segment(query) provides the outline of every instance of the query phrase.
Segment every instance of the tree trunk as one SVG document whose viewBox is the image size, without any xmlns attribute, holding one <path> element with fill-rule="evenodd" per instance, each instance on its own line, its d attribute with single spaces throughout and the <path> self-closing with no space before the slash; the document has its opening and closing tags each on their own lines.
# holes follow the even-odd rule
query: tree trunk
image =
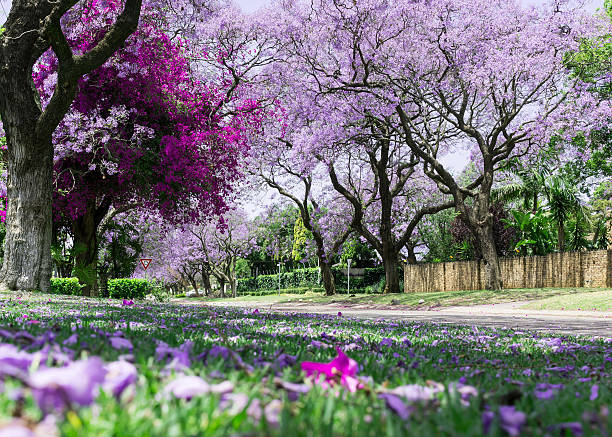
<svg viewBox="0 0 612 437">
<path fill-rule="evenodd" d="M 53 148 L 50 139 L 41 144 L 37 142 L 33 135 L 34 126 L 27 121 L 18 102 L 20 91 L 14 88 L 4 89 L 2 93 L 15 94 L 15 110 L 9 110 L 5 107 L 3 113 L 3 124 L 7 134 L 8 150 L 8 169 L 7 190 L 8 204 L 6 220 L 6 232 L 3 264 L 0 273 L 0 280 L 11 290 L 19 289 L 49 291 L 52 266 L 51 248 L 52 234 L 52 217 L 51 213 L 53 181 L 52 175 Z"/>
<path fill-rule="evenodd" d="M 108 273 L 109 272 L 105 271 L 104 272 L 100 272 L 99 279 L 99 295 L 102 297 L 108 297 Z"/>
<path fill-rule="evenodd" d="M 383 259 L 383 264 L 385 271 L 385 286 L 384 293 L 400 293 L 398 267 L 398 263 L 397 254 L 390 251 L 384 254 Z"/>
<path fill-rule="evenodd" d="M 225 283 L 226 283 L 224 279 L 220 278 L 218 278 L 218 280 L 220 288 L 221 298 L 225 298 Z"/>
<path fill-rule="evenodd" d="M 195 280 L 195 275 L 187 275 L 187 277 L 189 281 L 195 292 L 196 297 L 199 297 L 200 295 L 196 279 Z"/>
<path fill-rule="evenodd" d="M 320 259 L 319 263 L 321 275 L 326 295 L 329 296 L 336 294 L 335 282 L 331 268 L 331 262 L 326 262 Z"/>
<path fill-rule="evenodd" d="M 497 250 L 494 242 L 492 224 L 487 225 L 489 226 L 481 226 L 478 231 L 478 238 L 485 266 L 485 288 L 488 290 L 502 290 L 502 279 Z"/>
<path fill-rule="evenodd" d="M 237 287 L 236 268 L 236 259 L 232 258 L 229 275 L 230 279 L 230 284 L 233 298 L 236 298 Z"/>
<path fill-rule="evenodd" d="M 98 248 L 97 235 L 97 224 L 95 218 L 95 198 L 88 201 L 84 214 L 73 222 L 73 233 L 74 239 L 73 250 L 75 254 L 75 274 L 81 284 L 84 285 L 81 293 L 85 296 L 97 296 L 97 252 Z"/>
<path fill-rule="evenodd" d="M 211 282 L 210 279 L 211 273 L 209 264 L 205 262 L 206 263 L 202 263 L 201 268 L 201 273 L 203 282 L 203 286 L 204 290 L 206 296 L 210 296 L 212 292 Z"/>
<path fill-rule="evenodd" d="M 565 250 L 565 230 L 564 223 L 560 221 L 557 225 L 558 231 L 558 251 L 561 252 Z"/>
<path fill-rule="evenodd" d="M 407 259 L 408 263 L 409 264 L 413 264 L 411 265 L 417 264 L 416 253 L 415 255 L 414 247 L 412 246 L 406 246 L 408 253 Z"/>
</svg>

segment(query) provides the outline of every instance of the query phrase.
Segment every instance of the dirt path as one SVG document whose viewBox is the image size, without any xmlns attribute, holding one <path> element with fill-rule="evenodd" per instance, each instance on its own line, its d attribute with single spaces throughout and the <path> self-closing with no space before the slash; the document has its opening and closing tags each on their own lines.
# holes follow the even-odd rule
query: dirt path
<svg viewBox="0 0 612 437">
<path fill-rule="evenodd" d="M 515 302 L 486 305 L 450 307 L 433 310 L 407 310 L 396 307 L 384 307 L 337 303 L 319 304 L 295 301 L 287 303 L 244 302 L 192 302 L 198 305 L 206 305 L 255 309 L 262 311 L 291 312 L 321 314 L 336 314 L 341 311 L 342 316 L 373 320 L 377 319 L 423 321 L 427 321 L 442 324 L 455 324 L 540 331 L 561 334 L 596 336 L 612 338 L 612 312 L 582 311 L 527 310 L 519 308 L 529 302 Z"/>
</svg>

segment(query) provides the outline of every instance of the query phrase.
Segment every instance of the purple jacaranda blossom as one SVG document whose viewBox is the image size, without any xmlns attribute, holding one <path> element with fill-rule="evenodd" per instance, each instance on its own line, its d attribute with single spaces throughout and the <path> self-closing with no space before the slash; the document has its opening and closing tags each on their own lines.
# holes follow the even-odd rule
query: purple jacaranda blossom
<svg viewBox="0 0 612 437">
<path fill-rule="evenodd" d="M 118 350 L 125 349 L 132 350 L 133 346 L 132 342 L 128 339 L 123 338 L 119 337 L 112 337 L 111 336 L 110 341 L 112 347 Z"/>
<path fill-rule="evenodd" d="M 599 388 L 597 384 L 593 384 L 593 385 L 591 388 L 589 400 L 592 401 L 596 400 L 598 397 L 598 392 Z"/>
<path fill-rule="evenodd" d="M 78 335 L 75 333 L 73 333 L 73 334 L 62 342 L 62 344 L 66 346 L 70 346 L 76 344 L 78 340 Z"/>
<path fill-rule="evenodd" d="M 576 437 L 580 437 L 584 434 L 583 425 L 579 422 L 567 422 L 565 423 L 561 423 L 548 428 L 551 430 L 558 430 L 562 431 L 562 435 L 566 435 L 564 431 L 567 430 L 571 431 L 572 435 Z"/>
<path fill-rule="evenodd" d="M 306 393 L 311 390 L 309 385 L 294 383 L 286 381 L 281 380 L 277 378 L 275 381 L 277 385 L 281 387 L 287 391 L 288 397 L 291 401 L 296 401 L 300 394 Z"/>
<path fill-rule="evenodd" d="M 394 340 L 390 338 L 383 338 L 380 342 L 379 344 L 380 346 L 391 347 L 393 344 Z"/>
<path fill-rule="evenodd" d="M 251 401 L 247 409 L 247 415 L 257 422 L 261 420 L 263 411 L 263 416 L 268 424 L 273 427 L 277 427 L 280 422 L 280 415 L 282 411 L 282 402 L 276 399 L 271 401 L 262 409 L 262 404 L 260 400 L 256 398 Z M 246 398 L 232 399 L 233 403 L 230 413 L 240 408 L 239 412 L 242 411 L 248 401 L 248 397 Z"/>
<path fill-rule="evenodd" d="M 274 361 L 273 366 L 276 370 L 281 370 L 287 367 L 293 366 L 295 364 L 297 357 L 296 355 L 291 355 L 284 353 L 282 353 L 278 355 Z"/>
<path fill-rule="evenodd" d="M 252 400 L 250 406 L 249 403 L 249 398 L 247 394 L 241 393 L 229 393 L 221 395 L 221 400 L 219 404 L 219 409 L 226 410 L 229 415 L 236 415 L 241 412 L 249 405 L 249 411 L 256 402 L 258 407 L 260 405 L 257 399 Z M 247 414 L 252 417 L 248 410 Z"/>
<path fill-rule="evenodd" d="M 526 423 L 526 414 L 520 411 L 517 411 L 514 406 L 500 406 L 499 410 L 500 424 L 503 430 L 504 430 L 511 436 L 516 436 L 520 435 L 521 430 L 522 426 Z"/>
<path fill-rule="evenodd" d="M 224 346 L 215 345 L 210 349 L 206 355 L 206 358 L 212 358 L 212 359 L 220 357 L 224 360 L 227 360 L 230 356 L 230 349 Z"/>
<path fill-rule="evenodd" d="M 555 395 L 555 391 L 551 389 L 541 390 L 536 390 L 538 389 L 534 390 L 534 394 L 537 399 L 544 400 L 548 400 L 552 399 Z"/>
<path fill-rule="evenodd" d="M 0 437 L 37 437 L 33 430 L 29 428 L 23 422 L 16 420 L 5 425 L 0 426 Z"/>
<path fill-rule="evenodd" d="M 105 368 L 106 372 L 105 378 L 102 386 L 105 391 L 112 393 L 115 397 L 120 397 L 124 390 L 129 386 L 137 381 L 138 377 L 136 366 L 128 362 L 120 360 L 106 364 Z"/>
<path fill-rule="evenodd" d="M 253 312 L 253 314 L 259 314 L 260 313 L 258 309 L 256 308 Z"/>
<path fill-rule="evenodd" d="M 124 299 L 122 302 L 122 306 L 130 306 L 134 305 L 134 301 L 132 300 L 128 300 Z"/>
<path fill-rule="evenodd" d="M 411 405 L 409 406 L 404 403 L 400 398 L 400 397 L 393 394 L 387 393 L 381 393 L 378 398 L 385 400 L 386 406 L 403 420 L 407 420 L 414 411 L 415 407 Z"/>
<path fill-rule="evenodd" d="M 342 316 L 342 312 L 339 311 L 337 314 L 340 318 Z"/>
<path fill-rule="evenodd" d="M 42 356 L 41 362 L 45 362 L 51 360 L 55 366 L 62 366 L 68 364 L 72 362 L 74 357 L 74 351 L 70 349 L 63 349 L 57 344 L 47 344 L 39 351 Z"/>
<path fill-rule="evenodd" d="M 33 362 L 35 355 L 18 349 L 17 347 L 11 344 L 0 344 L 0 376 L 4 373 L 8 373 L 12 370 L 15 370 L 25 372 Z"/>
<path fill-rule="evenodd" d="M 460 396 L 461 402 L 464 406 L 468 406 L 470 398 L 478 396 L 478 391 L 475 387 L 466 384 L 462 382 L 453 383 L 449 384 L 449 391 L 456 391 Z"/>
<path fill-rule="evenodd" d="M 430 387 L 416 384 L 410 384 L 396 387 L 388 392 L 389 393 L 399 396 L 410 402 L 419 402 L 431 400 L 435 394 L 444 390 L 444 387 L 440 384 L 436 384 Z"/>
<path fill-rule="evenodd" d="M 164 393 L 171 394 L 175 397 L 188 400 L 196 396 L 209 393 L 225 394 L 233 391 L 234 385 L 229 381 L 225 381 L 221 383 L 213 385 L 208 384 L 205 380 L 198 376 L 188 375 L 183 375 L 168 383 L 164 389 Z"/>
<path fill-rule="evenodd" d="M 484 412 L 483 412 L 481 417 L 483 430 L 483 434 L 488 434 L 491 428 L 492 423 L 495 418 L 495 413 L 491 411 L 486 411 Z"/>
<path fill-rule="evenodd" d="M 361 384 L 355 376 L 358 371 L 358 365 L 356 361 L 348 357 L 340 348 L 336 348 L 338 356 L 329 363 L 307 362 L 302 362 L 301 367 L 308 377 L 313 376 L 317 377 L 316 381 L 325 385 L 335 383 L 339 379 L 340 384 L 347 388 L 351 392 L 355 392 Z M 320 374 L 326 377 L 321 381 Z"/>
<path fill-rule="evenodd" d="M 159 341 L 155 351 L 155 356 L 158 361 L 169 360 L 177 365 L 177 367 L 189 367 L 191 363 L 189 355 L 194 343 L 188 340 L 179 347 L 171 347 L 163 341 Z"/>
<path fill-rule="evenodd" d="M 317 340 L 312 340 L 310 344 L 310 346 L 314 347 L 315 348 L 327 348 L 331 347 L 327 344 Z"/>
<path fill-rule="evenodd" d="M 267 404 L 264 409 L 264 416 L 266 420 L 269 425 L 277 428 L 280 422 L 280 417 L 282 410 L 282 403 L 279 399 L 274 399 Z"/>
<path fill-rule="evenodd" d="M 90 358 L 72 363 L 67 366 L 58 368 L 42 368 L 31 375 L 29 383 L 33 390 L 33 395 L 42 411 L 49 411 L 55 409 L 62 409 L 70 404 L 75 403 L 82 406 L 91 404 L 97 393 L 98 386 L 104 381 L 106 373 L 102 360 L 98 357 L 90 357 Z"/>
<path fill-rule="evenodd" d="M 224 346 L 216 345 L 209 350 L 204 352 L 197 357 L 198 360 L 207 361 L 208 359 L 212 359 L 221 358 L 228 363 L 232 363 L 238 368 L 245 368 L 252 371 L 252 366 L 244 362 L 238 353 Z"/>
</svg>

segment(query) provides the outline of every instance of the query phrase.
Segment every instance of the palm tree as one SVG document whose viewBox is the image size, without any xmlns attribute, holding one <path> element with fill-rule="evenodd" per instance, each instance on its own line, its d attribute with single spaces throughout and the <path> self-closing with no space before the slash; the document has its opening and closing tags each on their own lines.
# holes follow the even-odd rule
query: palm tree
<svg viewBox="0 0 612 437">
<path fill-rule="evenodd" d="M 556 223 L 558 234 L 558 250 L 562 252 L 565 248 L 566 232 L 565 224 L 573 214 L 576 218 L 576 222 L 583 221 L 588 222 L 588 218 L 580 201 L 578 191 L 575 186 L 559 175 L 550 175 L 545 179 L 544 190 L 547 200 L 547 206 L 552 218 Z"/>
<path fill-rule="evenodd" d="M 501 202 L 505 204 L 511 202 L 522 201 L 524 210 L 535 213 L 538 208 L 538 204 L 539 196 L 543 191 L 545 181 L 544 172 L 531 168 L 519 168 L 513 172 L 520 179 L 516 182 L 507 184 L 492 190 L 491 196 L 493 202 Z"/>
</svg>

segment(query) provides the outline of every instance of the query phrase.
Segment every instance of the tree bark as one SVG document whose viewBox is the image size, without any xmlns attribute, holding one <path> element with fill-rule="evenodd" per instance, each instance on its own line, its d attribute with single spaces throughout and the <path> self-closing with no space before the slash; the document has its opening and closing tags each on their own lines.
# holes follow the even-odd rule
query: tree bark
<svg viewBox="0 0 612 437">
<path fill-rule="evenodd" d="M 7 190 L 8 204 L 6 220 L 6 232 L 3 263 L 0 273 L 0 280 L 11 290 L 19 289 L 49 291 L 52 266 L 51 250 L 52 232 L 52 218 L 51 214 L 53 181 L 52 175 L 53 148 L 50 140 L 42 142 L 34 138 L 32 125 L 24 114 L 28 110 L 20 110 L 21 105 L 17 103 L 11 110 L 5 106 L 3 113 L 3 124 L 7 134 L 8 150 L 8 169 Z M 20 94 L 20 90 L 9 86 L 8 93 Z M 7 90 L 3 85 L 0 80 L 0 88 Z"/>
<path fill-rule="evenodd" d="M 203 282 L 203 286 L 204 290 L 206 296 L 210 296 L 212 292 L 211 281 L 210 282 L 211 271 L 210 266 L 208 262 L 203 262 L 201 266 L 201 273 Z"/>
<path fill-rule="evenodd" d="M 560 221 L 557 225 L 558 231 L 558 251 L 561 252 L 565 250 L 565 230 L 564 223 Z"/>
<path fill-rule="evenodd" d="M 97 232 L 97 225 L 95 217 L 95 198 L 87 202 L 87 206 L 84 214 L 76 219 L 73 223 L 73 232 L 74 240 L 73 249 L 75 253 L 75 274 L 81 284 L 84 285 L 81 293 L 85 296 L 97 296 L 97 256 L 98 249 Z"/>
<path fill-rule="evenodd" d="M 236 298 L 237 287 L 236 268 L 236 259 L 237 258 L 233 257 L 232 258 L 229 269 L 230 284 L 233 298 Z"/>
<path fill-rule="evenodd" d="M 384 293 L 400 293 L 398 267 L 398 258 L 397 253 L 392 253 L 391 251 L 387 251 L 387 252 L 383 258 L 383 264 L 385 271 L 385 284 Z"/>
<path fill-rule="evenodd" d="M 490 196 L 485 193 L 479 193 L 474 200 L 474 207 L 469 207 L 464 203 L 460 203 L 457 208 L 468 226 L 476 237 L 477 242 L 481 250 L 485 267 L 485 288 L 488 290 L 502 290 L 502 279 L 497 250 L 494 239 L 493 228 L 493 216 L 489 210 L 490 205 L 489 198 Z"/>
<path fill-rule="evenodd" d="M 226 281 L 224 279 L 218 278 L 217 278 L 219 283 L 220 289 L 221 298 L 225 298 L 225 285 Z"/>
<path fill-rule="evenodd" d="M 331 268 L 331 262 L 326 262 L 320 259 L 320 265 L 319 263 L 321 274 L 322 280 L 324 287 L 326 295 L 330 296 L 336 294 L 335 282 Z"/>
<path fill-rule="evenodd" d="M 502 290 L 502 277 L 499 263 L 499 259 L 493 237 L 493 232 L 492 225 L 486 225 L 479 228 L 478 234 L 478 238 L 485 266 L 485 288 L 488 290 Z"/>
<path fill-rule="evenodd" d="M 413 264 L 417 264 L 417 260 L 416 255 L 414 250 L 414 246 L 408 245 L 406 247 L 408 254 L 407 258 L 408 264 L 415 265 Z"/>
</svg>

